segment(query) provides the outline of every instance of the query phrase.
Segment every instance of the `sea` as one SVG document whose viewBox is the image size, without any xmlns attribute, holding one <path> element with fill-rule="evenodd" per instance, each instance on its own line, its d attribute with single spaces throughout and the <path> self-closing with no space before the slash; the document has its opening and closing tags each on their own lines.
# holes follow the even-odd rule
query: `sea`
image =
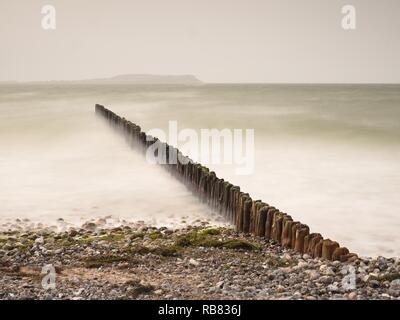
<svg viewBox="0 0 400 320">
<path fill-rule="evenodd" d="M 142 221 L 159 226 L 176 227 L 205 220 L 211 224 L 226 225 L 225 221 L 200 202 L 182 185 L 157 165 L 152 165 L 140 154 L 130 148 L 125 139 L 94 113 L 95 103 L 102 104 L 116 113 L 141 126 L 143 130 L 160 129 L 168 133 L 170 121 L 176 121 L 178 129 L 191 129 L 197 132 L 203 129 L 254 129 L 254 168 L 250 174 L 238 175 L 236 163 L 213 163 L 207 164 L 218 176 L 238 185 L 254 199 L 259 199 L 289 214 L 296 220 L 308 224 L 312 232 L 318 232 L 363 256 L 400 257 L 400 85 L 282 84 L 209 84 L 192 86 L 178 85 L 93 84 L 60 82 L 0 84 L 0 225 L 6 226 L 24 219 L 32 223 L 53 224 L 61 218 L 73 225 L 111 215 L 118 221 Z"/>
</svg>

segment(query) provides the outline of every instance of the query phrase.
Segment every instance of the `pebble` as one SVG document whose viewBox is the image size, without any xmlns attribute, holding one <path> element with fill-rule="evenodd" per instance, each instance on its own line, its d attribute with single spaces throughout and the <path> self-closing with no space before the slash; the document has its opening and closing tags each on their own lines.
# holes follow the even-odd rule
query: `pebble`
<svg viewBox="0 0 400 320">
<path fill-rule="evenodd" d="M 392 281 L 391 281 L 390 285 L 390 289 L 395 290 L 399 290 L 400 292 L 400 279 L 396 279 Z"/>
<path fill-rule="evenodd" d="M 37 244 L 44 244 L 44 237 L 42 236 L 35 239 L 37 240 L 33 241 Z"/>
<path fill-rule="evenodd" d="M 355 300 L 357 297 L 357 293 L 355 292 L 351 292 L 348 294 L 348 298 L 351 300 Z"/>
<path fill-rule="evenodd" d="M 189 260 L 189 264 L 190 264 L 194 266 L 199 266 L 200 264 L 201 263 L 196 260 L 192 258 Z"/>
</svg>

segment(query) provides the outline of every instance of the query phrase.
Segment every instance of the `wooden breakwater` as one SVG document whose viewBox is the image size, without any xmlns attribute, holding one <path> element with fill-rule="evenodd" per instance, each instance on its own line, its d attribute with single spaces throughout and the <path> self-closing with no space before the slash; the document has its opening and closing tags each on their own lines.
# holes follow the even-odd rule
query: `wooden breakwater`
<svg viewBox="0 0 400 320">
<path fill-rule="evenodd" d="M 144 154 L 148 147 L 157 141 L 165 152 L 166 164 L 160 164 L 174 176 L 183 183 L 204 203 L 208 204 L 211 208 L 223 216 L 234 225 L 238 231 L 255 235 L 279 243 L 286 248 L 291 248 L 297 252 L 307 254 L 313 257 L 320 257 L 330 260 L 338 260 L 343 262 L 354 259 L 357 255 L 349 252 L 347 248 L 339 246 L 338 242 L 323 238 L 320 233 L 312 233 L 307 225 L 295 220 L 289 215 L 270 205 L 260 200 L 253 200 L 249 194 L 241 191 L 239 186 L 235 186 L 221 178 L 207 168 L 185 156 L 176 148 L 160 141 L 155 137 L 148 136 L 139 126 L 119 116 L 101 105 L 96 104 L 95 109 L 96 113 L 106 119 L 115 129 L 124 134 L 129 144 Z M 173 157 L 181 161 L 169 161 Z"/>
</svg>

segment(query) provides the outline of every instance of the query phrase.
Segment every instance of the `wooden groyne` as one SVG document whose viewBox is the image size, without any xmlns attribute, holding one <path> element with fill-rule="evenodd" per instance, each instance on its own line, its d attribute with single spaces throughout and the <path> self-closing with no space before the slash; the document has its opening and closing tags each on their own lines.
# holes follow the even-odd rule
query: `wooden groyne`
<svg viewBox="0 0 400 320">
<path fill-rule="evenodd" d="M 202 202 L 207 204 L 215 211 L 222 215 L 236 227 L 237 231 L 248 233 L 279 243 L 286 248 L 290 248 L 300 253 L 304 253 L 314 257 L 320 257 L 330 260 L 338 260 L 343 262 L 355 259 L 357 255 L 349 252 L 347 248 L 339 246 L 338 242 L 323 238 L 320 233 L 312 233 L 307 225 L 295 220 L 289 215 L 270 205 L 260 200 L 253 200 L 249 194 L 241 191 L 239 186 L 234 185 L 216 176 L 214 172 L 185 156 L 176 148 L 165 143 L 162 143 L 166 151 L 166 164 L 160 164 L 190 189 Z M 161 143 L 156 137 L 149 136 L 137 125 L 118 115 L 101 105 L 96 104 L 95 109 L 96 113 L 104 118 L 117 130 L 125 135 L 129 144 L 144 154 L 148 147 L 156 142 Z M 168 161 L 171 156 L 181 161 Z"/>
</svg>

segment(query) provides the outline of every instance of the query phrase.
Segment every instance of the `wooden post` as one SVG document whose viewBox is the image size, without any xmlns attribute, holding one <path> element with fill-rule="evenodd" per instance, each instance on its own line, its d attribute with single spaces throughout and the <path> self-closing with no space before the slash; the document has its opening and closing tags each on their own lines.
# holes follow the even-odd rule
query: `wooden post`
<svg viewBox="0 0 400 320">
<path fill-rule="evenodd" d="M 243 232 L 245 233 L 249 233 L 250 226 L 251 210 L 252 206 L 252 202 L 251 198 L 249 198 L 244 202 L 243 219 Z"/>
<path fill-rule="evenodd" d="M 284 215 L 282 212 L 278 212 L 276 213 L 275 213 L 272 226 L 272 240 L 278 241 L 279 243 L 281 242 L 282 230 L 282 224 Z"/>
<path fill-rule="evenodd" d="M 323 240 L 322 247 L 322 257 L 328 260 L 332 260 L 332 256 L 335 250 L 335 249 L 339 248 L 339 244 L 336 242 L 329 239 L 325 239 L 327 240 Z"/>
<path fill-rule="evenodd" d="M 287 247 L 285 248 L 291 247 L 291 240 L 292 234 L 291 229 L 292 231 L 293 220 L 290 216 L 286 216 L 283 220 L 283 228 L 281 242 L 283 247 Z"/>
<path fill-rule="evenodd" d="M 314 256 L 314 251 L 317 244 L 318 243 L 323 239 L 321 235 L 318 233 L 313 233 L 309 235 L 308 246 L 307 251 L 304 252 L 311 256 Z"/>
<path fill-rule="evenodd" d="M 309 228 L 307 225 L 301 224 L 299 228 L 297 228 L 295 238 L 295 245 L 294 247 L 295 251 L 302 253 L 306 252 L 305 251 L 304 246 L 305 241 L 305 237 L 309 234 Z"/>
<path fill-rule="evenodd" d="M 349 254 L 349 250 L 345 247 L 340 247 L 335 249 L 332 255 L 332 260 L 335 261 L 341 261 L 341 257 L 346 255 Z"/>
<path fill-rule="evenodd" d="M 265 238 L 266 240 L 270 240 L 272 237 L 272 224 L 273 226 L 274 217 L 276 212 L 280 212 L 274 207 L 269 207 L 268 209 L 266 222 L 265 229 Z"/>
<path fill-rule="evenodd" d="M 258 218 L 256 226 L 255 235 L 259 237 L 265 237 L 265 229 L 268 211 L 268 206 L 265 206 L 261 208 L 258 213 Z"/>
</svg>

